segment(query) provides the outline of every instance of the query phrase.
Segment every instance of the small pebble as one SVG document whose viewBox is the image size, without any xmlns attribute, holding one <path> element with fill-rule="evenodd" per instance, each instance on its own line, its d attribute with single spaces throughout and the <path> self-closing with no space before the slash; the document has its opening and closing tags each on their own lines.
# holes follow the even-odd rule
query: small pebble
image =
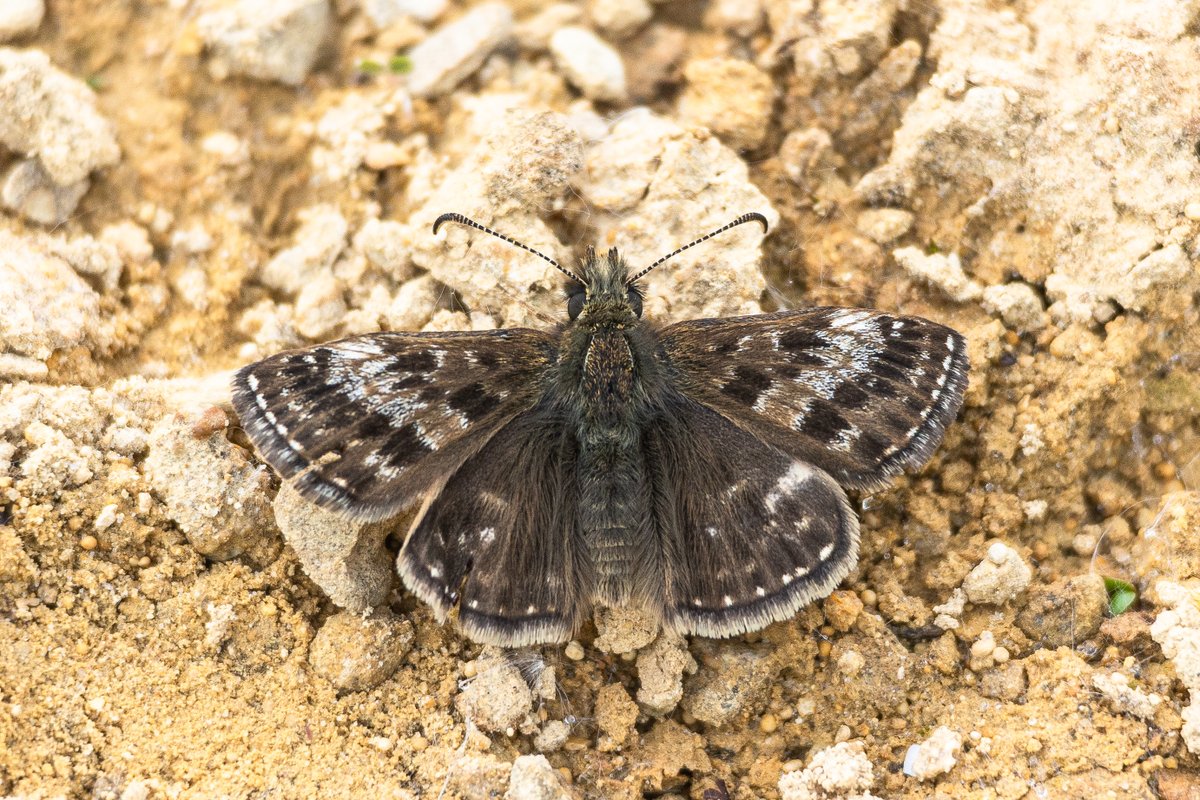
<svg viewBox="0 0 1200 800">
<path fill-rule="evenodd" d="M 848 725 L 842 724 L 836 731 L 834 739 L 834 743 L 837 744 L 847 741 L 852 737 L 852 731 Z"/>
<path fill-rule="evenodd" d="M 992 635 L 989 631 L 985 631 L 981 635 L 971 646 L 970 650 L 972 657 L 979 658 L 984 658 L 992 654 L 995 648 L 995 643 Z"/>
<path fill-rule="evenodd" d="M 1184 213 L 1187 218 L 1191 220 L 1200 220 L 1200 201 L 1193 201 L 1185 205 Z"/>
<path fill-rule="evenodd" d="M 117 504 L 107 504 L 101 508 L 94 521 L 93 526 L 96 530 L 105 530 L 117 521 Z"/>
<path fill-rule="evenodd" d="M 36 223 L 49 226 L 62 224 L 72 216 L 79 202 L 90 186 L 89 180 L 85 179 L 66 185 L 56 184 L 37 159 L 27 159 L 16 162 L 5 176 L 0 187 L 0 203 Z"/>
<path fill-rule="evenodd" d="M 991 655 L 994 661 L 998 664 L 1002 664 L 1007 662 L 1011 656 L 1007 648 L 1003 646 L 996 646 L 992 652 Z"/>
<path fill-rule="evenodd" d="M 98 539 L 94 536 L 89 534 L 82 537 L 79 542 L 81 548 L 86 551 L 94 551 L 98 546 Z"/>
<path fill-rule="evenodd" d="M 512 11 L 503 3 L 489 2 L 478 5 L 459 18 L 443 26 L 411 50 L 409 55 L 413 68 L 408 77 L 409 91 L 416 97 L 429 98 L 447 93 L 479 69 L 490 54 L 512 34 Z"/>
<path fill-rule="evenodd" d="M 0 5 L 0 42 L 5 41 L 36 31 L 41 22 L 45 12 L 44 0 L 5 0 Z"/>
<path fill-rule="evenodd" d="M 556 31 L 550 41 L 550 50 L 558 69 L 568 81 L 587 97 L 596 101 L 618 101 L 624 98 L 626 91 L 626 78 L 624 65 L 620 55 L 613 47 L 585 28 L 574 26 L 567 26 Z"/>
<path fill-rule="evenodd" d="M 848 676 L 853 676 L 858 674 L 866 664 L 864 656 L 858 652 L 853 650 L 848 650 L 840 656 L 837 662 L 837 666 L 839 671 Z"/>
<path fill-rule="evenodd" d="M 447 0 L 363 0 L 363 11 L 377 29 L 387 28 L 406 17 L 410 17 L 423 23 L 428 23 L 434 20 L 446 10 Z"/>
<path fill-rule="evenodd" d="M 1097 545 L 1097 539 L 1095 535 L 1087 532 L 1081 532 L 1074 536 L 1072 542 L 1072 549 L 1078 555 L 1087 557 L 1092 555 Z"/>
<path fill-rule="evenodd" d="M 774 714 L 766 714 L 760 719 L 759 726 L 761 732 L 768 734 L 777 730 L 779 725 L 779 720 Z"/>
<path fill-rule="evenodd" d="M 568 658 L 574 661 L 579 661 L 583 659 L 585 654 L 584 649 L 578 641 L 573 640 L 568 643 L 564 649 L 564 655 Z"/>
<path fill-rule="evenodd" d="M 376 141 L 367 145 L 364 157 L 365 166 L 373 170 L 382 170 L 405 163 L 409 156 L 409 150 L 393 142 Z"/>
<path fill-rule="evenodd" d="M 852 592 L 843 590 L 833 592 L 824 602 L 823 610 L 829 625 L 836 631 L 845 632 L 849 631 L 856 621 L 864 606 L 863 601 Z"/>
<path fill-rule="evenodd" d="M 238 0 L 199 17 L 197 27 L 210 52 L 210 68 L 218 80 L 232 74 L 296 85 L 305 80 L 331 25 L 333 16 L 328 0 Z"/>
<path fill-rule="evenodd" d="M 309 662 L 315 672 L 339 689 L 359 691 L 377 686 L 391 676 L 400 666 L 412 646 L 414 635 L 412 624 L 384 607 L 365 615 L 342 611 L 328 618 L 314 638 L 309 653 Z"/>
<path fill-rule="evenodd" d="M 617 37 L 622 37 L 630 35 L 647 22 L 653 16 L 653 10 L 647 0 L 593 0 L 588 6 L 589 14 L 594 24 L 607 33 Z"/>
<path fill-rule="evenodd" d="M 210 406 L 193 421 L 191 431 L 192 435 L 197 439 L 205 439 L 213 434 L 226 429 L 229 423 L 228 415 L 220 406 Z"/>
</svg>

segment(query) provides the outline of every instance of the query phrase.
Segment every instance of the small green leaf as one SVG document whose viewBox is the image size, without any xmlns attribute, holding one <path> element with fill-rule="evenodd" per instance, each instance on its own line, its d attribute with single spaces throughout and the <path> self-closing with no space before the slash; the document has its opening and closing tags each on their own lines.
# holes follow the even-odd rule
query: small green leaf
<svg viewBox="0 0 1200 800">
<path fill-rule="evenodd" d="M 98 93 L 102 91 L 106 85 L 104 78 L 99 73 L 93 73 L 85 78 L 85 82 L 94 92 Z"/>
<path fill-rule="evenodd" d="M 1121 614 L 1130 608 L 1137 598 L 1136 588 L 1131 583 L 1118 579 L 1105 576 L 1104 581 L 1109 600 L 1109 611 L 1114 616 Z"/>
<path fill-rule="evenodd" d="M 379 62 L 368 59 L 363 59 L 358 63 L 357 68 L 360 73 L 370 75 L 380 74 L 384 68 Z"/>
<path fill-rule="evenodd" d="M 926 255 L 932 255 L 940 253 L 941 249 L 935 241 L 931 240 L 927 242 L 925 250 Z"/>
<path fill-rule="evenodd" d="M 411 72 L 413 66 L 411 60 L 407 55 L 397 54 L 390 58 L 388 64 L 388 69 L 395 74 L 406 74 Z"/>
</svg>

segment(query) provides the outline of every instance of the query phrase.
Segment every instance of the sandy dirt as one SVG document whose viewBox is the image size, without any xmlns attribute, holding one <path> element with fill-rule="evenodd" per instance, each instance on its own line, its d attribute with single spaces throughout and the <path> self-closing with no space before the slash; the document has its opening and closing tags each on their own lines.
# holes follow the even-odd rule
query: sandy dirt
<svg viewBox="0 0 1200 800">
<path fill-rule="evenodd" d="M 784 798 L 1197 798 L 1200 790 L 1200 439 L 1200 127 L 1188 106 L 1200 91 L 1195 9 L 1147 2 L 1021 3 L 763 0 L 459 3 L 425 0 L 101 1 L 14 2 L 0 13 L 0 393 L 0 796 L 19 798 Z M 433 237 L 428 226 L 441 211 L 463 211 L 567 262 L 593 242 L 642 263 L 748 210 L 770 218 L 769 237 L 736 232 L 651 274 L 646 316 L 666 320 L 813 305 L 869 306 L 925 316 L 960 329 L 970 340 L 971 384 L 963 410 L 928 466 L 874 494 L 852 496 L 862 516 L 861 562 L 834 595 L 761 632 L 722 642 L 663 635 L 636 614 L 602 613 L 570 645 L 504 652 L 467 642 L 405 591 L 391 570 L 407 520 L 361 527 L 315 509 L 278 484 L 239 431 L 227 391 L 230 369 L 285 348 L 381 329 L 485 329 L 565 316 L 558 278 L 542 261 L 460 230 Z M 1103 577 L 1130 582 L 1139 598 L 1114 616 Z"/>
</svg>

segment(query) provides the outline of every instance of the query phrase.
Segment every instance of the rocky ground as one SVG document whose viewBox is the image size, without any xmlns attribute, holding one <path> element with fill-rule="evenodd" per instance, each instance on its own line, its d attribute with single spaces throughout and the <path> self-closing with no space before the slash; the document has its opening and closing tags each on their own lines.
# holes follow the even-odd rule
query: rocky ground
<svg viewBox="0 0 1200 800">
<path fill-rule="evenodd" d="M 1200 790 L 1200 483 L 1200 121 L 1200 47 L 1195 4 L 1113 0 L 983 3 L 972 0 L 756 0 L 449 3 L 445 0 L 8 0 L 0 5 L 0 743 L 0 794 L 24 798 L 292 797 L 473 798 L 1197 798 Z M 587 244 L 616 245 L 637 265 L 748 210 L 771 219 L 766 239 L 745 226 L 651 274 L 646 315 L 662 321 L 810 304 L 862 305 L 930 316 L 969 337 L 973 370 L 965 407 L 929 466 L 858 502 L 863 530 L 862 561 L 833 596 L 760 633 L 729 641 L 674 639 L 628 613 L 602 614 L 568 646 L 502 653 L 466 642 L 399 587 L 391 569 L 404 521 L 361 527 L 316 510 L 279 485 L 248 447 L 229 408 L 229 369 L 284 348 L 378 329 L 480 329 L 562 318 L 559 277 L 537 258 L 459 227 L 433 237 L 429 223 L 443 211 L 461 211 L 568 262 Z M 1138 596 L 1122 614 L 1104 577 L 1129 582 Z"/>
</svg>

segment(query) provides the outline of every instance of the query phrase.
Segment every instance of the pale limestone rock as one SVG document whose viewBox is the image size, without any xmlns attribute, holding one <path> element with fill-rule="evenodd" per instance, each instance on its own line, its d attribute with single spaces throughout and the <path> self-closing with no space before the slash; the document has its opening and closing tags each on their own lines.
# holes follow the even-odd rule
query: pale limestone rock
<svg viewBox="0 0 1200 800">
<path fill-rule="evenodd" d="M 412 70 L 408 77 L 408 87 L 414 97 L 434 97 L 447 93 L 475 72 L 495 49 L 512 35 L 513 22 L 512 13 L 508 6 L 497 2 L 489 2 L 474 7 L 460 18 L 444 25 L 410 51 Z"/>
<path fill-rule="evenodd" d="M 310 645 L 309 662 L 315 672 L 341 690 L 361 691 L 375 687 L 390 677 L 402 664 L 414 641 L 414 630 L 411 623 L 384 606 L 362 614 L 341 611 L 327 618 Z"/>
<path fill-rule="evenodd" d="M 892 252 L 897 263 L 908 273 L 915 278 L 938 288 L 951 299 L 960 302 L 978 299 L 982 293 L 982 287 L 964 273 L 957 253 L 944 254 L 940 253 L 926 254 L 916 247 L 902 247 Z"/>
<path fill-rule="evenodd" d="M 960 734 L 944 726 L 939 726 L 924 742 L 910 746 L 906 754 L 903 766 L 904 773 L 923 781 L 930 781 L 948 772 L 956 765 L 962 746 L 962 738 Z"/>
<path fill-rule="evenodd" d="M 962 589 L 971 603 L 1002 605 L 1016 596 L 1028 586 L 1032 576 L 1032 570 L 1015 550 L 1002 542 L 994 542 L 989 548 L 987 557 L 976 566 L 963 581 Z"/>
<path fill-rule="evenodd" d="M 209 3 L 209 10 L 198 18 L 197 27 L 210 52 L 209 68 L 218 79 L 232 74 L 294 85 L 300 85 L 307 76 L 329 31 L 333 18 L 328 0 L 235 0 L 231 3 Z"/>
<path fill-rule="evenodd" d="M 557 67 L 564 77 L 587 97 L 595 101 L 606 102 L 616 102 L 624 99 L 626 92 L 625 68 L 620 54 L 611 46 L 586 28 L 575 26 L 559 28 L 550 38 L 549 49 Z"/>
<path fill-rule="evenodd" d="M 91 171 L 116 164 L 120 156 L 113 125 L 98 112 L 94 93 L 83 83 L 54 67 L 45 53 L 39 50 L 18 50 L 0 47 L 0 143 L 9 149 L 38 160 L 52 181 L 59 186 L 72 186 L 86 179 Z"/>
<path fill-rule="evenodd" d="M 35 32 L 40 25 L 45 12 L 44 0 L 6 0 L 0 6 L 0 42 L 11 40 Z"/>
</svg>

